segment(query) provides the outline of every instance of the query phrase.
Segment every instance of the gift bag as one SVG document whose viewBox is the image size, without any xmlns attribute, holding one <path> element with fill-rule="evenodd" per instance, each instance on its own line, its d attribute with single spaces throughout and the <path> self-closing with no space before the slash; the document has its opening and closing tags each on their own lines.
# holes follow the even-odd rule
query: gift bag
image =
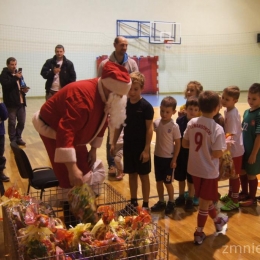
<svg viewBox="0 0 260 260">
<path fill-rule="evenodd" d="M 70 206 L 70 210 L 74 216 L 78 219 L 83 223 L 90 223 L 95 224 L 97 221 L 96 209 L 95 198 L 96 197 L 93 191 L 90 186 L 86 183 L 85 183 L 81 186 L 76 186 L 71 189 L 68 194 L 68 201 Z"/>
<path fill-rule="evenodd" d="M 226 134 L 226 140 L 227 148 L 220 159 L 219 168 L 219 180 L 222 181 L 229 179 L 235 176 L 235 170 L 232 157 L 230 150 L 230 148 L 234 143 L 234 142 L 231 135 L 230 134 Z"/>
</svg>

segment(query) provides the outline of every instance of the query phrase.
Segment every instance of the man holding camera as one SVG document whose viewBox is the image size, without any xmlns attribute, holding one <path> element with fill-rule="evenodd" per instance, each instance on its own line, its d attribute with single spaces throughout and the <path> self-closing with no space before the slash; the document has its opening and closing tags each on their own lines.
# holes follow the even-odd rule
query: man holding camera
<svg viewBox="0 0 260 260">
<path fill-rule="evenodd" d="M 22 133 L 24 128 L 26 116 L 26 111 L 25 109 L 26 105 L 26 101 L 25 96 L 29 89 L 26 85 L 24 81 L 21 68 L 17 71 L 16 67 L 18 63 L 14 57 L 9 57 L 6 62 L 7 67 L 3 68 L 2 72 L 0 76 L 0 82 L 2 86 L 3 96 L 3 100 L 8 112 L 8 131 L 10 142 L 15 141 L 19 145 L 23 145 L 27 144 L 22 140 Z M 17 119 L 17 124 L 15 123 Z"/>
<path fill-rule="evenodd" d="M 66 85 L 72 82 L 76 81 L 76 72 L 75 72 L 73 63 L 64 56 L 65 51 L 63 46 L 58 44 L 55 48 L 55 56 L 52 58 L 47 60 L 43 66 L 41 72 L 42 77 L 47 80 L 45 85 L 46 93 L 46 100 L 47 100 L 60 90 L 62 88 Z"/>
</svg>

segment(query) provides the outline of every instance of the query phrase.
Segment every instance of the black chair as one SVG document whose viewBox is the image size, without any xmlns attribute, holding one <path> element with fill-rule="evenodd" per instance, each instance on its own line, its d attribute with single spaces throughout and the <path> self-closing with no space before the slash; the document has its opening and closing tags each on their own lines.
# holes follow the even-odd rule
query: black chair
<svg viewBox="0 0 260 260">
<path fill-rule="evenodd" d="M 19 147 L 16 142 L 11 142 L 11 147 L 14 154 L 15 161 L 21 177 L 29 180 L 27 194 L 29 194 L 30 189 L 31 185 L 34 189 L 41 190 L 40 197 L 41 200 L 42 198 L 43 193 L 46 188 L 56 187 L 60 184 L 59 183 L 56 177 L 52 168 L 48 167 L 41 167 L 33 169 L 32 168 L 28 158 L 24 150 Z"/>
</svg>

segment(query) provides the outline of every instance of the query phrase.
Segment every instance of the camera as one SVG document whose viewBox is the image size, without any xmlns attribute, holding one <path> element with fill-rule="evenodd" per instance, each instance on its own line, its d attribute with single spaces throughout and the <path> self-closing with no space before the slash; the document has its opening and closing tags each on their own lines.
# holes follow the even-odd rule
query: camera
<svg viewBox="0 0 260 260">
<path fill-rule="evenodd" d="M 60 64 L 56 64 L 55 67 L 56 68 L 60 68 Z"/>
</svg>

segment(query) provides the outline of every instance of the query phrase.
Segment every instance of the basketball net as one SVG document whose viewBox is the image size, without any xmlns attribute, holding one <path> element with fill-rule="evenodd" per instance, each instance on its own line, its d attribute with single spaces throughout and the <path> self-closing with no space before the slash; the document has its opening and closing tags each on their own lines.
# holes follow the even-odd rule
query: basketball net
<svg viewBox="0 0 260 260">
<path fill-rule="evenodd" d="M 166 49 L 170 49 L 172 46 L 174 42 L 174 40 L 172 39 L 164 39 L 164 44 Z"/>
</svg>

